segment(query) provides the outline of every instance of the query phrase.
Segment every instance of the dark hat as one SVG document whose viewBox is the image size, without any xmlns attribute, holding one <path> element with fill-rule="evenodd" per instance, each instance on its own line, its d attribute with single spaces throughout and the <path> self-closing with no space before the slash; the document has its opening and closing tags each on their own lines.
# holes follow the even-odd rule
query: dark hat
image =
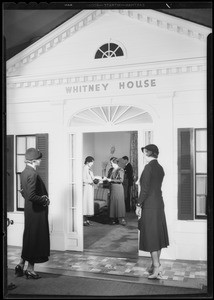
<svg viewBox="0 0 214 300">
<path fill-rule="evenodd" d="M 145 150 L 143 149 L 145 149 L 152 152 L 153 154 L 157 154 L 158 155 L 159 154 L 159 150 L 157 146 L 153 144 L 150 144 L 146 146 L 141 148 L 142 152 Z"/>
<path fill-rule="evenodd" d="M 42 157 L 42 153 L 38 150 L 34 148 L 29 148 L 28 150 L 27 148 L 25 155 L 25 159 L 29 161 L 40 159 Z"/>
</svg>

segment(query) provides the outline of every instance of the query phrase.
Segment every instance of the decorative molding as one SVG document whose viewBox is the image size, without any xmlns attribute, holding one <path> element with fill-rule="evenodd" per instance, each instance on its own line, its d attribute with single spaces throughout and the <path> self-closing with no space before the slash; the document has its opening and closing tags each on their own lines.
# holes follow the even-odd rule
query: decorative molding
<svg viewBox="0 0 214 300">
<path fill-rule="evenodd" d="M 203 26 L 198 25 L 192 22 L 182 20 L 182 22 L 186 24 L 186 26 L 179 24 L 178 24 L 177 20 L 179 19 L 178 17 L 166 16 L 166 14 L 158 12 L 155 12 L 155 17 L 154 14 L 150 15 L 151 10 L 144 10 L 138 11 L 132 10 L 134 11 L 124 10 L 118 10 L 119 14 L 126 15 L 132 19 L 136 19 L 142 22 L 156 26 L 162 29 L 165 29 L 180 34 L 185 35 L 190 38 L 194 38 L 204 42 L 206 42 L 208 32 L 205 33 L 202 29 Z M 191 23 L 191 28 L 188 28 L 188 25 Z M 169 20 L 165 21 L 164 17 Z"/>
<path fill-rule="evenodd" d="M 72 75 L 74 74 L 54 75 L 50 75 L 49 79 L 47 75 L 42 77 L 36 78 L 37 77 L 31 78 L 27 77 L 23 78 L 12 77 L 7 79 L 7 88 L 13 89 L 14 88 L 32 88 L 60 86 L 62 85 L 91 83 L 103 81 L 109 81 L 122 79 L 126 80 L 129 79 L 131 80 L 144 78 L 162 76 L 167 76 L 184 74 L 202 72 L 206 72 L 206 64 L 202 62 L 198 63 L 181 65 L 179 63 L 178 65 L 154 68 L 141 68 L 130 71 L 115 71 L 103 73 L 95 73 Z"/>
<path fill-rule="evenodd" d="M 82 29 L 99 18 L 101 16 L 108 13 L 109 10 L 94 10 L 90 11 L 86 10 L 66 22 L 30 46 L 12 58 L 7 62 L 7 74 L 9 75 L 14 72 L 19 68 L 33 61 L 45 53 L 49 51 L 65 40 L 69 38 Z M 202 31 L 203 26 L 199 26 L 192 23 L 195 26 L 188 27 L 189 22 L 182 19 L 182 23 L 187 24 L 187 26 L 180 25 L 175 22 L 176 18 L 167 16 L 165 14 L 165 18 L 169 21 L 165 21 L 163 18 L 163 14 L 158 12 L 154 12 L 150 10 L 111 10 L 114 13 L 118 13 L 145 23 L 167 30 L 172 31 L 178 34 L 183 34 L 190 38 L 194 38 L 199 40 L 205 42 L 208 34 L 208 30 L 205 26 L 206 33 L 204 29 Z"/>
</svg>

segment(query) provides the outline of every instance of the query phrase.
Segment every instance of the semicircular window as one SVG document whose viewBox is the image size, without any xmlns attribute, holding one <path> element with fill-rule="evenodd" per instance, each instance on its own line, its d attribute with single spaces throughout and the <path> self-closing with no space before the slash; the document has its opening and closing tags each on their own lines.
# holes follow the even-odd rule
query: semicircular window
<svg viewBox="0 0 214 300">
<path fill-rule="evenodd" d="M 106 58 L 110 58 L 115 57 L 122 56 L 124 55 L 123 51 L 121 47 L 114 43 L 107 43 L 103 45 L 98 49 L 98 50 L 95 55 L 95 59 Z"/>
</svg>

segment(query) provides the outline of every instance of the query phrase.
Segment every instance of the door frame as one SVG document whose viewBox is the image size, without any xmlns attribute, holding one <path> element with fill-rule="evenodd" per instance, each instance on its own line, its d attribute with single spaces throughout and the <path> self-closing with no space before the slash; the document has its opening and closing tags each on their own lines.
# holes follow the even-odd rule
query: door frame
<svg viewBox="0 0 214 300">
<path fill-rule="evenodd" d="M 142 123 L 139 127 L 139 125 L 130 126 L 128 130 L 123 126 L 116 126 L 113 128 L 109 128 L 109 126 L 104 126 L 100 128 L 91 127 L 86 130 L 82 128 L 76 128 L 76 130 L 68 131 L 67 139 L 69 140 L 72 135 L 75 145 L 69 145 L 68 141 L 68 146 L 76 151 L 75 157 L 73 157 L 75 161 L 74 167 L 73 174 L 75 174 L 75 182 L 68 180 L 69 190 L 73 182 L 76 189 L 71 194 L 75 195 L 77 199 L 73 199 L 73 203 L 76 205 L 71 205 L 72 199 L 71 202 L 68 195 L 67 210 L 67 233 L 66 250 L 77 251 L 84 252 L 84 238 L 83 225 L 82 218 L 83 220 L 82 205 L 82 174 L 83 152 L 83 134 L 88 133 L 110 132 L 114 133 L 120 131 L 137 131 L 138 135 L 138 174 L 141 174 L 145 164 L 141 150 L 142 145 L 152 143 L 153 137 L 153 124 L 146 124 L 142 126 Z M 69 160 L 72 158 L 69 149 L 68 152 L 68 156 Z M 70 170 L 67 173 L 71 172 L 70 162 L 68 165 Z M 73 225 L 73 230 L 69 229 L 72 223 Z M 150 135 L 146 134 L 151 131 Z M 150 140 L 147 138 L 150 137 Z"/>
</svg>

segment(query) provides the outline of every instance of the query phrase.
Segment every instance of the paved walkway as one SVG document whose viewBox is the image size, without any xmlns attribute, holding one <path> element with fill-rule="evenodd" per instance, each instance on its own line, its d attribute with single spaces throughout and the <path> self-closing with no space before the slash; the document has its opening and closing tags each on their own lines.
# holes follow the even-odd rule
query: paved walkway
<svg viewBox="0 0 214 300">
<path fill-rule="evenodd" d="M 133 257 L 129 258 L 121 257 L 114 257 L 104 254 L 99 254 L 88 251 L 84 252 L 60 251 L 51 251 L 50 261 L 42 264 L 36 264 L 35 271 L 61 275 L 103 279 L 138 283 L 155 284 L 165 286 L 170 286 L 203 289 L 207 287 L 207 263 L 199 261 L 184 261 L 178 260 L 174 261 L 168 260 L 161 260 L 163 268 L 163 272 L 162 279 L 149 280 L 147 269 L 150 264 L 150 259 L 143 257 Z M 9 246 L 8 249 L 8 268 L 13 269 L 15 268 L 19 261 L 22 248 Z"/>
</svg>

